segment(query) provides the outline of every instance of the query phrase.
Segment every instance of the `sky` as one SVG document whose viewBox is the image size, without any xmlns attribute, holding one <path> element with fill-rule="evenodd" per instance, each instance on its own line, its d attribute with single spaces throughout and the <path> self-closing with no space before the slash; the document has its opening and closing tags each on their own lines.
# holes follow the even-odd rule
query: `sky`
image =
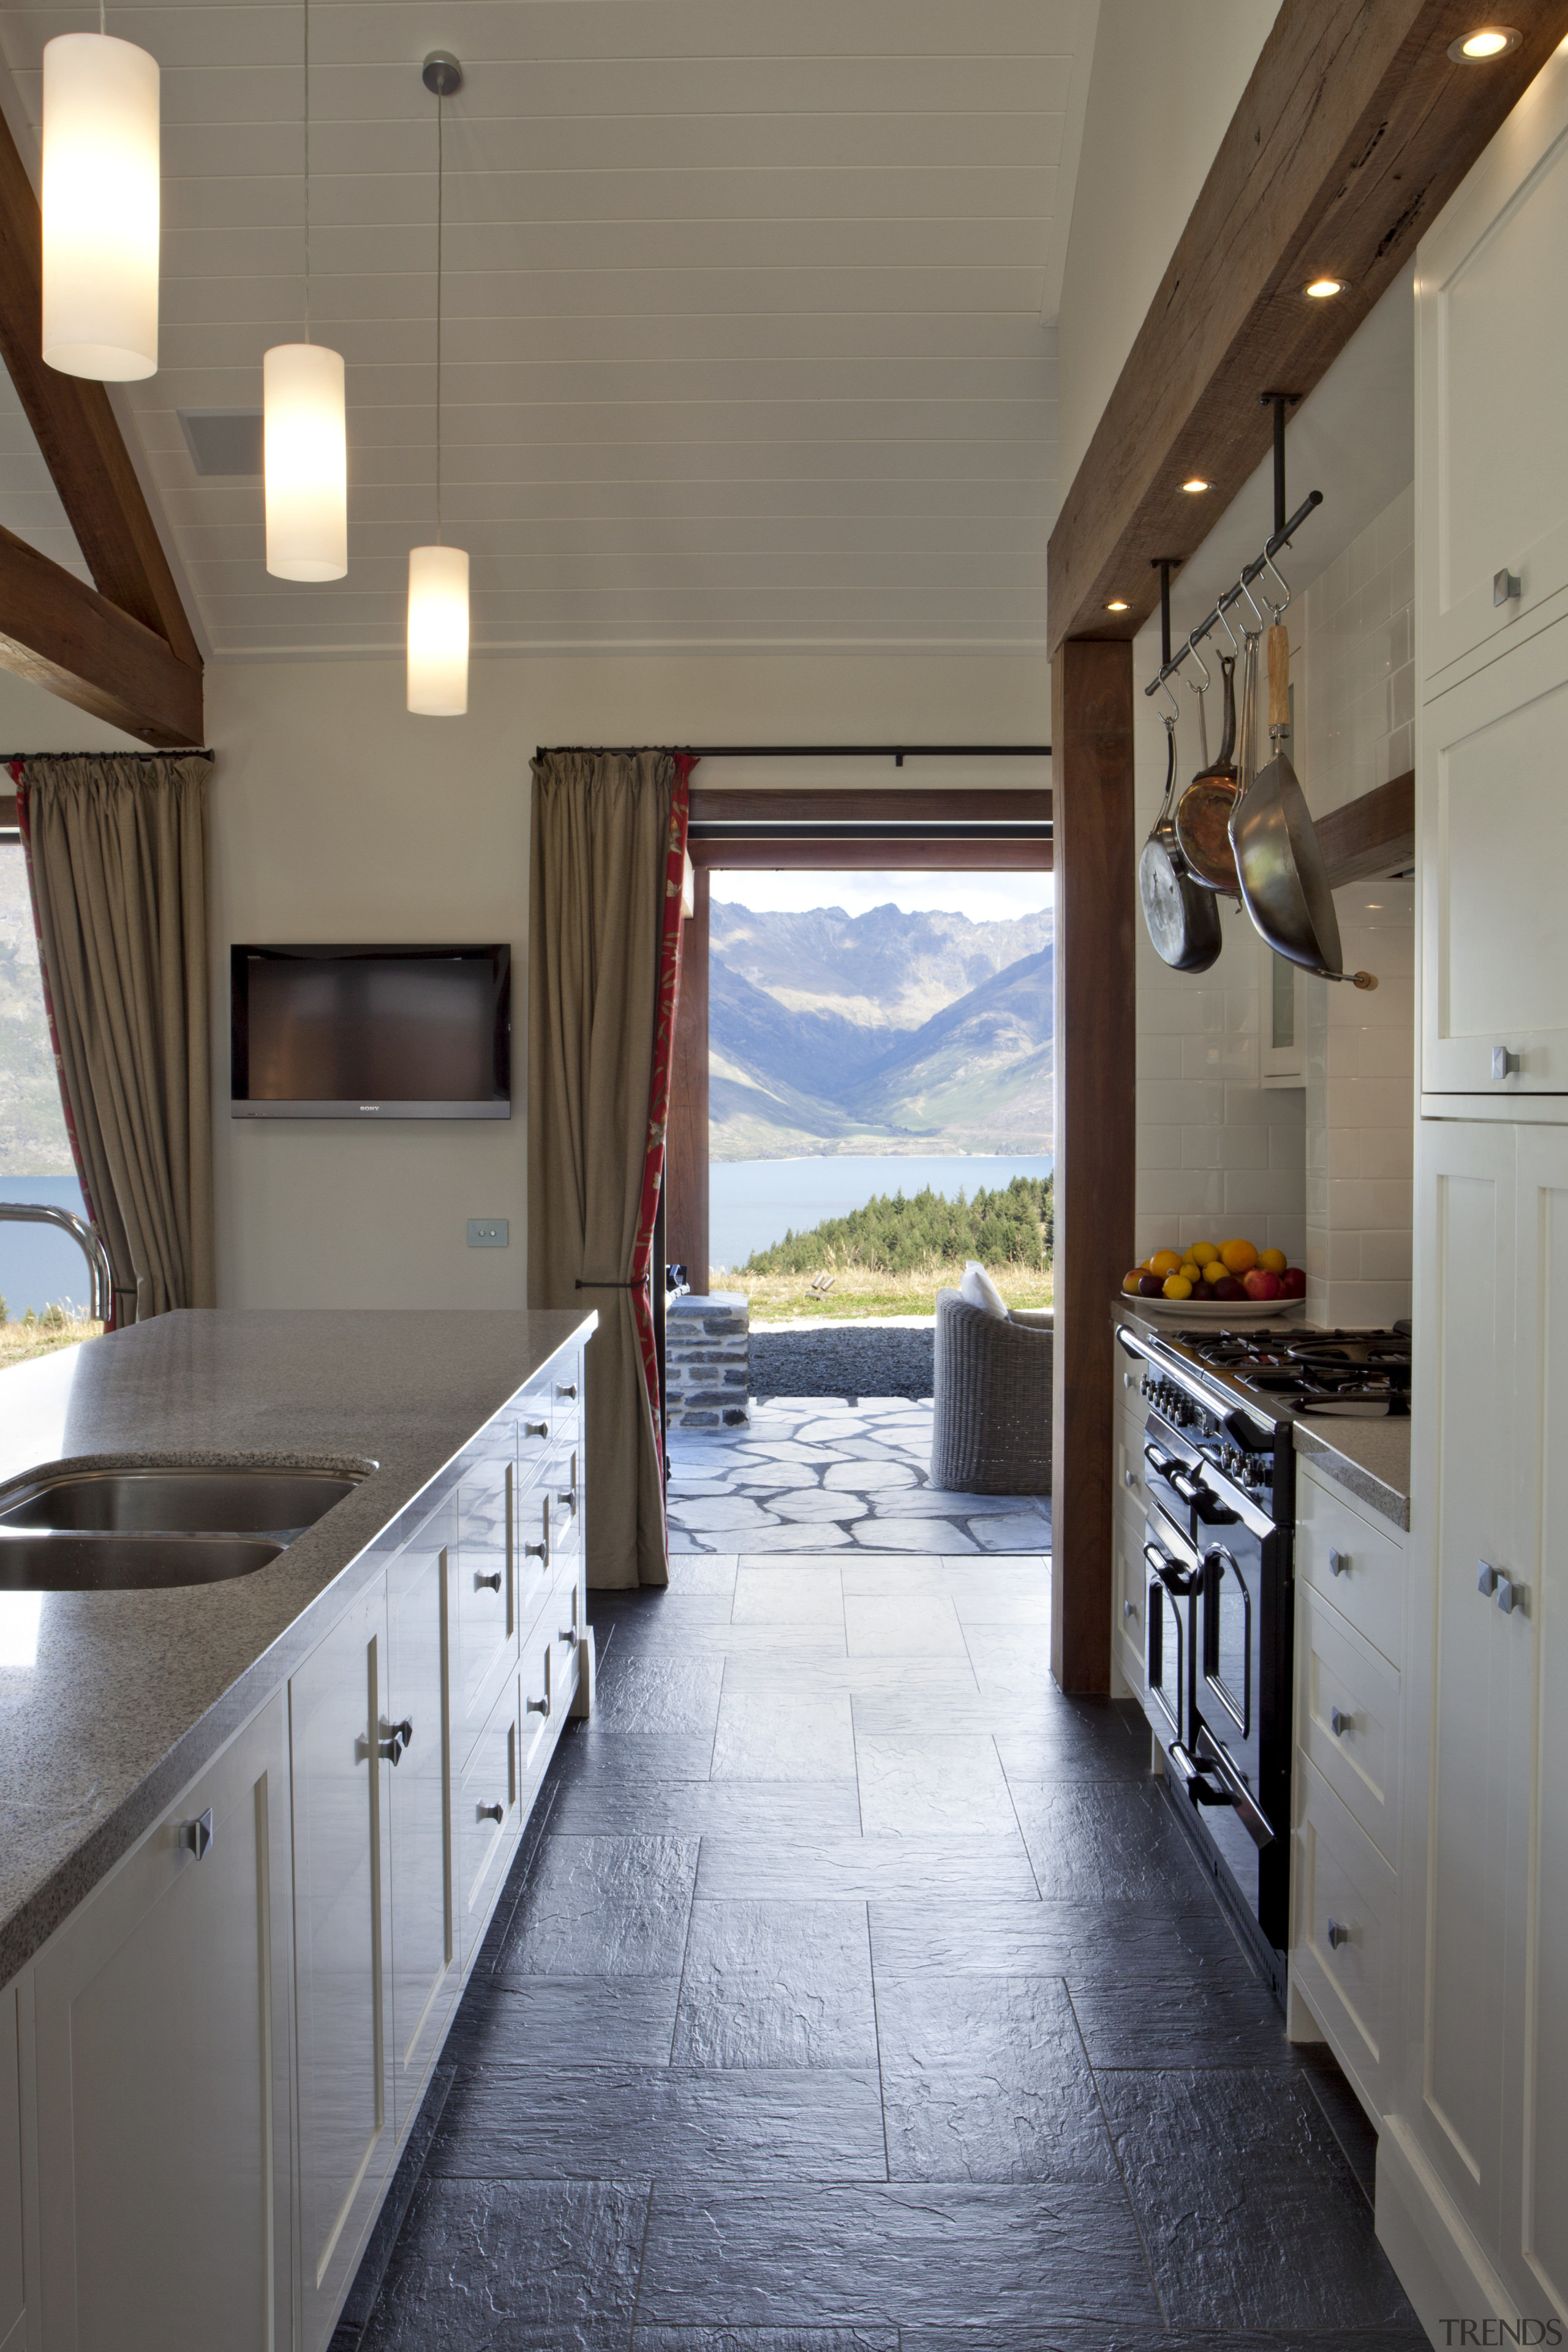
<svg viewBox="0 0 1568 2352">
<path fill-rule="evenodd" d="M 803 911 L 837 906 L 853 916 L 890 902 L 903 911 L 954 911 L 975 922 L 1014 919 L 1052 904 L 1053 876 L 1048 873 L 949 873 L 715 870 L 711 877 L 713 899 L 755 911 Z"/>
</svg>

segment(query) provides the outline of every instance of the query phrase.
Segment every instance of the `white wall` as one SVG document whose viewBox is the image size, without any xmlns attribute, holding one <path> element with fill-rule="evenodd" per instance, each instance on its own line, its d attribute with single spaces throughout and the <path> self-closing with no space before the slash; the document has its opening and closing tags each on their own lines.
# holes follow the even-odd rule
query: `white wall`
<svg viewBox="0 0 1568 2352">
<path fill-rule="evenodd" d="M 1046 666 L 1019 658 L 852 656 L 486 659 L 473 664 L 469 716 L 459 723 L 414 719 L 404 711 L 402 663 L 222 664 L 207 673 L 208 735 L 218 752 L 213 799 L 216 1149 L 220 1301 L 226 1305 L 519 1305 L 526 1301 L 524 1062 L 530 760 L 537 743 L 1049 740 L 1049 681 Z M 232 940 L 510 940 L 514 952 L 514 1116 L 509 1123 L 429 1122 L 369 1129 L 330 1123 L 231 1121 L 227 1108 L 227 949 Z M 506 1252 L 466 1248 L 468 1217 L 508 1217 L 512 1243 Z"/>
<path fill-rule="evenodd" d="M 1101 0 L 1058 316 L 1059 381 L 1058 458 L 1062 491 L 1071 483 L 1278 12 L 1278 0 Z"/>
</svg>

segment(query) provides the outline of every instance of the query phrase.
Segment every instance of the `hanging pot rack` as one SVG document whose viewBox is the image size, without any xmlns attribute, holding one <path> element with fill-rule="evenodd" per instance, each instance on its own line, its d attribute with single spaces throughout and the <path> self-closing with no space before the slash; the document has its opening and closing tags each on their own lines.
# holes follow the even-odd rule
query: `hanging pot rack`
<svg viewBox="0 0 1568 2352">
<path fill-rule="evenodd" d="M 1272 568 L 1272 558 L 1291 541 L 1303 521 L 1323 500 L 1323 494 L 1315 488 L 1288 520 L 1286 514 L 1285 469 L 1285 413 L 1300 395 L 1277 393 L 1260 394 L 1259 404 L 1273 408 L 1274 530 L 1259 555 L 1249 562 L 1173 656 L 1169 633 L 1169 581 L 1178 559 L 1153 559 L 1162 577 L 1162 666 L 1144 689 L 1145 697 L 1152 697 L 1203 643 L 1265 570 Z"/>
</svg>

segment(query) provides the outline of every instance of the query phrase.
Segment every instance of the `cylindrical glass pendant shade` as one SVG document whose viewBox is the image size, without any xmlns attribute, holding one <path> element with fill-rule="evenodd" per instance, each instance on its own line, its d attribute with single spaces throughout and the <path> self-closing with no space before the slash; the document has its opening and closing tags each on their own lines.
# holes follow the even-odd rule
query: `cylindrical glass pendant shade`
<svg viewBox="0 0 1568 2352">
<path fill-rule="evenodd" d="M 295 581 L 318 582 L 342 578 L 347 572 L 345 365 L 339 353 L 316 344 L 289 344 L 274 347 L 264 354 L 264 457 L 267 571 L 273 575 Z"/>
<path fill-rule="evenodd" d="M 420 546 L 410 550 L 407 629 L 407 709 L 414 714 L 434 716 L 459 716 L 467 713 L 469 630 L 468 594 L 469 557 L 464 551 L 445 545 Z"/>
<path fill-rule="evenodd" d="M 157 370 L 160 206 L 159 67 L 141 47 L 105 35 L 76 32 L 51 38 L 43 50 L 42 221 L 42 356 L 58 371 L 98 381 L 132 381 L 152 376 Z"/>
</svg>

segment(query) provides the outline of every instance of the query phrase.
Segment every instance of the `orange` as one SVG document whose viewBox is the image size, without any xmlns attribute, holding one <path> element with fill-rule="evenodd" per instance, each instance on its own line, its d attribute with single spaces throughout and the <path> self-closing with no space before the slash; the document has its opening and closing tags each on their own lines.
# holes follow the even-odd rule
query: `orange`
<svg viewBox="0 0 1568 2352">
<path fill-rule="evenodd" d="M 1163 1286 L 1164 1297 L 1173 1300 L 1183 1300 L 1192 1297 L 1193 1286 L 1178 1273 L 1173 1273 L 1165 1280 Z"/>
<path fill-rule="evenodd" d="M 1240 1276 L 1252 1270 L 1258 1265 L 1258 1252 L 1249 1241 L 1238 1238 L 1228 1241 L 1221 1245 L 1220 1256 L 1231 1276 Z"/>
<path fill-rule="evenodd" d="M 1164 1249 L 1154 1252 L 1148 1262 L 1149 1269 L 1152 1274 L 1163 1277 L 1176 1274 L 1183 1263 L 1181 1252 Z M 1255 1261 L 1249 1260 L 1249 1265 Z"/>
<path fill-rule="evenodd" d="M 1285 1252 L 1268 1247 L 1259 1254 L 1258 1264 L 1261 1268 L 1277 1275 L 1286 1272 L 1289 1261 Z"/>
</svg>

